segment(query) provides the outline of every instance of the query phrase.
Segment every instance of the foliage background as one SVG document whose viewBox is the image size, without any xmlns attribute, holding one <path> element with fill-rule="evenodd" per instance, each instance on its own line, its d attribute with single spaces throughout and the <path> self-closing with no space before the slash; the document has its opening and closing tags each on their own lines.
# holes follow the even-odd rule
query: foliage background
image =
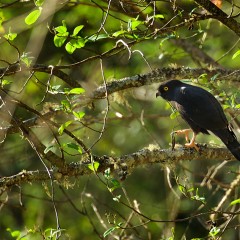
<svg viewBox="0 0 240 240">
<path fill-rule="evenodd" d="M 1 156 L 0 162 L 1 190 L 0 230 L 2 239 L 177 239 L 239 239 L 240 234 L 239 227 L 239 161 L 222 161 L 226 157 L 222 155 L 214 159 L 172 161 L 170 156 L 165 163 L 149 163 L 127 171 L 127 178 L 121 182 L 121 170 L 102 170 L 96 173 L 88 156 L 104 156 L 111 159 L 134 153 L 144 148 L 152 151 L 155 147 L 167 150 L 170 146 L 172 131 L 187 126 L 180 118 L 173 115 L 169 104 L 155 97 L 158 81 L 152 84 L 147 81 L 135 88 L 121 86 L 125 77 L 134 81 L 134 77 L 151 72 L 156 68 L 164 70 L 165 76 L 158 76 L 160 81 L 175 77 L 206 88 L 219 98 L 239 136 L 239 79 L 232 77 L 238 75 L 239 63 L 239 31 L 235 30 L 239 25 L 239 3 L 235 1 L 215 1 L 216 6 L 209 1 L 205 1 L 207 10 L 201 7 L 202 1 L 86 1 L 18 1 L 4 1 L 0 2 L 1 40 L 0 62 L 1 68 Z M 46 155 L 51 152 L 61 157 L 65 164 L 84 162 L 91 174 L 72 174 L 53 164 Z M 217 148 L 221 146 L 221 142 L 213 136 L 199 135 L 198 141 Z M 13 184 L 4 185 L 6 181 L 14 180 L 14 176 L 20 173 L 25 180 L 25 174 L 35 170 L 42 171 L 39 178 L 35 178 L 37 172 L 32 172 L 33 178 L 27 181 L 18 179 Z M 198 77 L 177 75 L 173 72 L 179 69 L 199 69 Z M 41 152 L 31 136 L 31 132 L 46 149 Z M 96 91 L 107 86 L 113 86 L 99 98 Z M 86 92 L 73 94 L 68 91 L 84 88 Z M 65 128 L 74 134 L 81 142 L 75 142 Z M 52 170 L 59 175 L 52 175 L 51 179 L 43 177 Z M 73 36 L 74 28 L 82 26 L 81 30 Z M 235 19 L 231 26 L 225 22 L 229 19 Z M 217 69 L 218 74 L 207 73 L 213 69 Z M 183 139 L 179 137 L 175 140 L 183 145 Z M 66 46 L 69 41 L 71 49 L 66 50 Z M 69 127 L 63 124 L 71 120 Z M 73 112 L 81 114 L 78 119 Z M 63 134 L 58 132 L 62 125 Z M 229 70 L 230 74 L 221 74 Z"/>
</svg>

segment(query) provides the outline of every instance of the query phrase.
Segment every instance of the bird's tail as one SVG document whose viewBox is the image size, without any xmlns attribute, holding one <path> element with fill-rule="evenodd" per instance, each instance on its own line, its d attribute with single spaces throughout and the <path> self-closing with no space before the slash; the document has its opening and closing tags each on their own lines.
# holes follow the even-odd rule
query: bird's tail
<svg viewBox="0 0 240 240">
<path fill-rule="evenodd" d="M 236 137 L 234 133 L 231 128 L 224 128 L 226 129 L 217 130 L 213 131 L 214 134 L 219 137 L 229 150 L 235 157 L 236 159 L 240 161 L 240 143 L 238 142 Z"/>
</svg>

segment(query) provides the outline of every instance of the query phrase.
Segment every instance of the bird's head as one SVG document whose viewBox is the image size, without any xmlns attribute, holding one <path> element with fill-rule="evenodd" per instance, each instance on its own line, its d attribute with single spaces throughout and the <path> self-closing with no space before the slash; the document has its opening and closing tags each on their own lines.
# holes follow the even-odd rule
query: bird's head
<svg viewBox="0 0 240 240">
<path fill-rule="evenodd" d="M 159 86 L 158 91 L 156 94 L 156 97 L 160 96 L 166 100 L 171 101 L 173 101 L 175 96 L 176 90 L 177 89 L 181 87 L 182 87 L 183 83 L 181 81 L 177 80 L 171 80 L 164 82 Z"/>
</svg>

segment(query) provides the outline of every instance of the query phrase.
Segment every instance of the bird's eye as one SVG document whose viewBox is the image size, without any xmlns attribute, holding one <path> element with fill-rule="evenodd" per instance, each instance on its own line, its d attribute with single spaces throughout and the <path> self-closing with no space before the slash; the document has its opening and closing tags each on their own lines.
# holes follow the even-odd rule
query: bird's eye
<svg viewBox="0 0 240 240">
<path fill-rule="evenodd" d="M 164 91 L 168 91 L 168 87 L 164 87 Z"/>
</svg>

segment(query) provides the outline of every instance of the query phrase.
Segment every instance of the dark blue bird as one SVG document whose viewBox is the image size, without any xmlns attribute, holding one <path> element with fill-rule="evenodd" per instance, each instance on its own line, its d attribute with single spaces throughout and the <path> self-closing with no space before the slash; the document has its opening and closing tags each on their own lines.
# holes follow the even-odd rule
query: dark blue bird
<svg viewBox="0 0 240 240">
<path fill-rule="evenodd" d="M 240 145 L 226 117 L 220 104 L 214 96 L 210 93 L 202 88 L 184 83 L 178 80 L 171 80 L 163 83 L 159 86 L 156 96 L 160 96 L 164 99 L 170 102 L 172 106 L 178 110 L 181 116 L 189 125 L 193 132 L 193 136 L 190 143 L 186 144 L 187 147 L 193 147 L 198 150 L 198 148 L 195 143 L 195 139 L 197 134 L 201 132 L 208 135 L 210 131 L 221 139 L 221 140 L 235 157 L 236 159 L 240 160 Z M 188 137 L 189 129 L 181 130 L 175 132 L 178 134 L 185 134 L 187 141 Z"/>
</svg>

